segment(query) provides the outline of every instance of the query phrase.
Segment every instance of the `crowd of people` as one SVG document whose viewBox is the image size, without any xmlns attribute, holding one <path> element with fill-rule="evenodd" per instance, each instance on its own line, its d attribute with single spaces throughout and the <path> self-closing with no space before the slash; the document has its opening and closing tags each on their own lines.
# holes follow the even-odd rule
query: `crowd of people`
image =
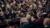
<svg viewBox="0 0 50 28">
<path fill-rule="evenodd" d="M 20 28 L 50 28 L 50 0 L 0 0 L 0 28 L 6 27 L 5 28 L 17 28 L 20 27 Z M 6 23 L 4 24 L 4 23 Z M 17 27 L 17 26 L 19 26 Z M 3 24 L 2 24 L 3 23 Z M 1 24 L 2 24 L 2 25 Z"/>
</svg>

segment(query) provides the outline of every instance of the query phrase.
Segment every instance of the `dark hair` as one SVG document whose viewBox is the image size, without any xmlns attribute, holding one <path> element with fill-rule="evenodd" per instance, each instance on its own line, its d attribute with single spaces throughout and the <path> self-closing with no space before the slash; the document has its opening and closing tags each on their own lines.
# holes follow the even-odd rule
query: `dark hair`
<svg viewBox="0 0 50 28">
<path fill-rule="evenodd" d="M 0 11 L 1 13 L 1 9 Z"/>
<path fill-rule="evenodd" d="M 15 6 L 18 6 L 16 3 Z"/>
<path fill-rule="evenodd" d="M 3 21 L 4 21 L 4 20 L 3 16 L 0 16 L 0 20 Z"/>
<path fill-rule="evenodd" d="M 20 1 L 20 3 L 23 3 L 23 1 Z"/>
<path fill-rule="evenodd" d="M 43 15 L 40 16 L 46 18 L 48 14 L 45 14 Z"/>
<path fill-rule="evenodd" d="M 26 8 L 29 8 L 29 6 L 26 6 Z"/>
<path fill-rule="evenodd" d="M 21 7 L 24 7 L 24 5 L 21 5 Z"/>
</svg>

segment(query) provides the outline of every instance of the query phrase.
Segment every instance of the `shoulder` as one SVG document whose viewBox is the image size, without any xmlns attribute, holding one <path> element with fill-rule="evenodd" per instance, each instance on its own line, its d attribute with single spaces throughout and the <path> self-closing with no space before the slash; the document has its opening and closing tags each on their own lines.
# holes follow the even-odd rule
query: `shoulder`
<svg viewBox="0 0 50 28">
<path fill-rule="evenodd" d="M 46 21 L 50 20 L 49 18 L 45 18 L 44 21 Z"/>
</svg>

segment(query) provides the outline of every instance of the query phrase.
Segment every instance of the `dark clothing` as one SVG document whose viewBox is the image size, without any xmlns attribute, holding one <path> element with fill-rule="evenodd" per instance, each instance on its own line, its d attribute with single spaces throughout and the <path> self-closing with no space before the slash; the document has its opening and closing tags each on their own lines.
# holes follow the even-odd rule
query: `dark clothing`
<svg viewBox="0 0 50 28">
<path fill-rule="evenodd" d="M 4 19 L 1 15 L 0 17 L 0 20 L 3 21 L 4 21 Z"/>
<path fill-rule="evenodd" d="M 13 21 L 9 21 L 8 24 L 10 26 L 14 26 L 14 22 Z"/>
<path fill-rule="evenodd" d="M 44 28 L 43 24 L 43 20 L 45 19 L 42 18 L 40 19 L 35 20 L 35 24 L 34 22 L 35 26 L 33 27 L 37 27 L 38 26 L 40 28 Z"/>
</svg>

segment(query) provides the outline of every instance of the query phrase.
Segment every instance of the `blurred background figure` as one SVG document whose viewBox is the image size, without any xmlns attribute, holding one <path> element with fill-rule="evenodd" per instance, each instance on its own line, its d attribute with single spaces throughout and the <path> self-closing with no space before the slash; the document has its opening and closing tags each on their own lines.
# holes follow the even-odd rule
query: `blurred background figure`
<svg viewBox="0 0 50 28">
<path fill-rule="evenodd" d="M 50 0 L 0 0 L 0 28 L 21 28 L 19 27 L 24 28 L 48 28 L 50 24 L 49 22 L 50 20 L 50 13 L 49 15 L 50 11 Z M 46 15 L 47 12 L 47 17 Z M 45 13 L 45 14 L 44 15 L 44 13 Z"/>
<path fill-rule="evenodd" d="M 48 17 L 44 19 L 44 22 L 43 23 L 45 28 L 50 28 L 50 14 L 48 14 Z"/>
</svg>

